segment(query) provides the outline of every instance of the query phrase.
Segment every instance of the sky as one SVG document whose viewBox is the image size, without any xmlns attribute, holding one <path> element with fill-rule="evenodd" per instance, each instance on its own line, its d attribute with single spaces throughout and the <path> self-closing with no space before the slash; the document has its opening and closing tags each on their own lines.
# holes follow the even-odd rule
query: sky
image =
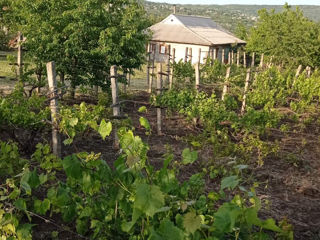
<svg viewBox="0 0 320 240">
<path fill-rule="evenodd" d="M 291 5 L 320 5 L 320 0 L 151 0 L 149 1 L 158 2 L 162 2 L 180 4 L 247 4 L 266 5 L 284 5 L 286 1 L 287 2 Z"/>
</svg>

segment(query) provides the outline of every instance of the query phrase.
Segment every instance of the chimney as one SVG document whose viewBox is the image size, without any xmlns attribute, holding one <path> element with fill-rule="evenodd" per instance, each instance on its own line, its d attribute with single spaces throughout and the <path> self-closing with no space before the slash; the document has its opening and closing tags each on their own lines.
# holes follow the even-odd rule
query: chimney
<svg viewBox="0 0 320 240">
<path fill-rule="evenodd" d="M 176 14 L 176 5 L 174 3 L 173 8 L 173 14 Z"/>
</svg>

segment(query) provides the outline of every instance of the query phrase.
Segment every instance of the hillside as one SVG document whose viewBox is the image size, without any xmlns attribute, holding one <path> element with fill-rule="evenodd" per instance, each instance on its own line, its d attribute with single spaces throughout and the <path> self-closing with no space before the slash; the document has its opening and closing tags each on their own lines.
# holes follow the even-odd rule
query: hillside
<svg viewBox="0 0 320 240">
<path fill-rule="evenodd" d="M 277 11 L 281 11 L 284 6 L 278 5 L 185 5 L 177 4 L 177 12 L 181 14 L 206 16 L 210 17 L 215 21 L 229 30 L 234 32 L 238 24 L 241 23 L 248 27 L 252 26 L 257 19 L 258 14 L 257 13 L 259 9 L 265 8 L 269 10 L 274 9 Z M 147 12 L 153 17 L 153 21 L 155 22 L 159 21 L 171 13 L 172 13 L 172 4 L 162 3 L 158 3 L 147 1 L 145 1 L 144 4 Z M 316 21 L 320 22 L 320 6 L 302 5 L 304 6 L 299 6 L 303 11 L 305 15 L 310 19 Z M 294 8 L 297 6 L 291 6 Z"/>
</svg>

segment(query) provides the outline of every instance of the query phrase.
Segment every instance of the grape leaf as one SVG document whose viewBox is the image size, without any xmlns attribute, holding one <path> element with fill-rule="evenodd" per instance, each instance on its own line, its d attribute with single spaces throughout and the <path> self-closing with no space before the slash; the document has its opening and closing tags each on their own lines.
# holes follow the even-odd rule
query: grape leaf
<svg viewBox="0 0 320 240">
<path fill-rule="evenodd" d="M 232 190 L 239 184 L 239 180 L 237 176 L 228 176 L 230 177 L 226 177 L 222 179 L 221 184 L 221 190 L 225 189 L 226 188 L 231 188 Z"/>
<path fill-rule="evenodd" d="M 141 126 L 142 126 L 148 131 L 150 131 L 151 128 L 150 127 L 149 121 L 145 118 L 144 117 L 140 117 L 139 121 Z"/>
<path fill-rule="evenodd" d="M 150 240 L 182 240 L 184 239 L 184 235 L 182 230 L 175 226 L 170 220 L 166 219 L 164 219 L 161 223 L 159 229 L 156 231 L 152 231 L 152 233 L 150 237 Z"/>
<path fill-rule="evenodd" d="M 190 212 L 186 214 L 185 213 L 183 220 L 183 225 L 184 227 L 187 232 L 192 234 L 197 230 L 201 228 L 201 221 L 202 221 L 200 216 L 197 216 L 195 212 Z"/>
<path fill-rule="evenodd" d="M 26 202 L 24 199 L 21 198 L 17 199 L 14 203 L 15 207 L 20 210 L 25 210 L 27 209 Z"/>
<path fill-rule="evenodd" d="M 196 151 L 191 151 L 189 150 L 191 149 L 187 148 L 183 150 L 182 155 L 182 163 L 185 165 L 193 163 L 198 159 L 198 152 Z"/>
<path fill-rule="evenodd" d="M 112 130 L 112 126 L 111 122 L 105 123 L 107 122 L 103 119 L 100 124 L 98 131 L 101 136 L 103 139 L 104 141 L 106 137 L 109 136 Z"/>
<path fill-rule="evenodd" d="M 145 184 L 139 184 L 137 187 L 136 194 L 136 198 L 134 204 L 134 208 L 138 209 L 147 215 L 151 217 L 156 213 L 158 209 L 162 208 L 164 205 L 164 194 L 163 194 L 158 186 L 151 185 Z"/>
<path fill-rule="evenodd" d="M 73 155 L 65 158 L 62 162 L 64 171 L 65 171 L 67 176 L 70 177 L 77 179 L 83 178 L 82 177 L 81 164 L 80 162 L 75 155 Z"/>
<path fill-rule="evenodd" d="M 76 126 L 78 122 L 78 118 L 71 118 L 69 122 L 70 126 L 74 127 L 75 126 Z"/>
<path fill-rule="evenodd" d="M 141 113 L 147 112 L 147 110 L 146 106 L 143 106 L 139 108 L 138 112 Z"/>
</svg>

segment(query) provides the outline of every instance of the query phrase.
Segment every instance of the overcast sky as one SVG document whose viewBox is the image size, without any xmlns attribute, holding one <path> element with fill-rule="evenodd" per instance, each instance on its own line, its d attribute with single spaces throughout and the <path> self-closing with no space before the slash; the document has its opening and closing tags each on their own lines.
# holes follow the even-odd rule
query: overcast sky
<svg viewBox="0 0 320 240">
<path fill-rule="evenodd" d="M 222 0 L 224 1 L 218 0 L 152 0 L 150 1 L 157 2 L 162 2 L 180 4 L 249 4 L 264 5 L 268 4 L 269 5 L 284 5 L 286 1 L 287 2 L 291 5 L 320 5 L 320 0 Z"/>
</svg>

